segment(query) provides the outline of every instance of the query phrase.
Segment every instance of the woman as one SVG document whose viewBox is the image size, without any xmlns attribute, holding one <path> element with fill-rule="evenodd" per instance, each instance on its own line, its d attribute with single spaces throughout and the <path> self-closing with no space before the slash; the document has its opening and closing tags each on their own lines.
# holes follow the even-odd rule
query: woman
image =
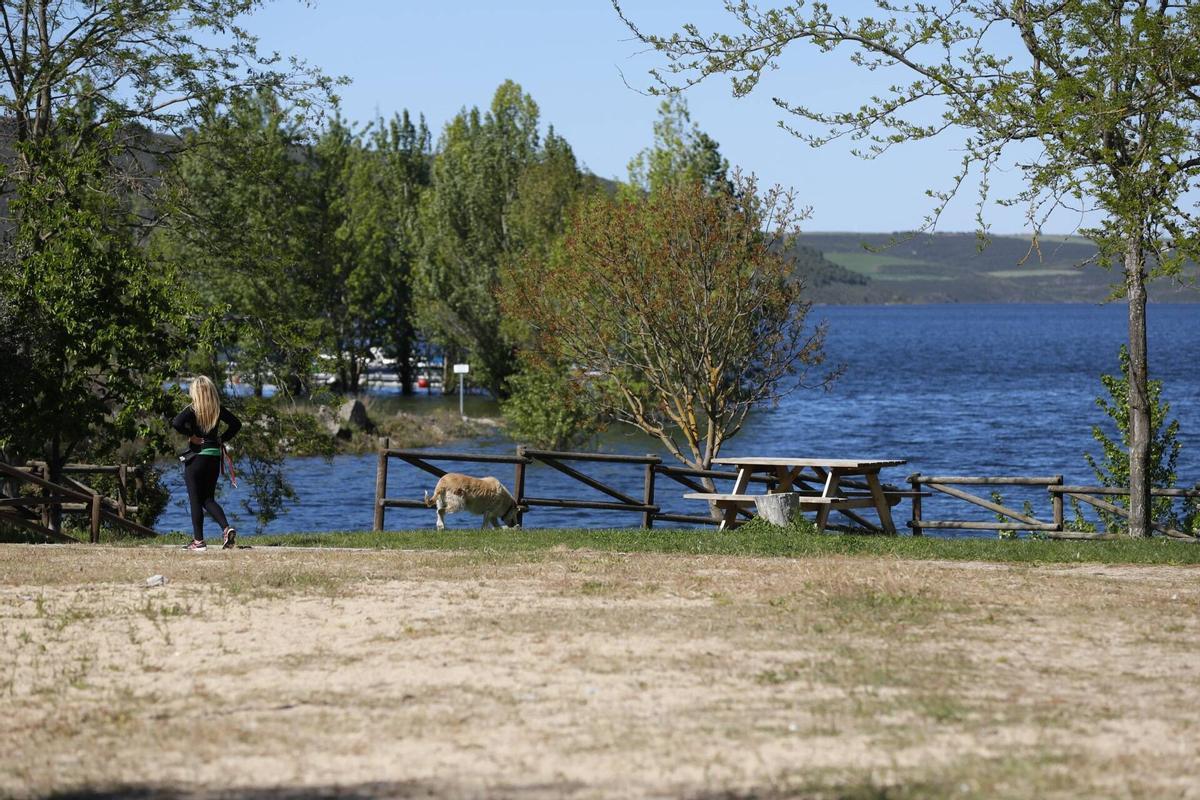
<svg viewBox="0 0 1200 800">
<path fill-rule="evenodd" d="M 223 550 L 235 547 L 236 531 L 228 523 L 223 510 L 215 499 L 215 488 L 221 469 L 223 444 L 233 438 L 241 428 L 240 420 L 220 404 L 215 385 L 206 376 L 198 376 L 191 382 L 189 393 L 192 402 L 172 422 L 172 428 L 189 437 L 189 449 L 181 458 L 185 463 L 184 475 L 190 503 L 193 528 L 193 540 L 185 549 L 196 551 L 207 550 L 202 531 L 204 511 L 208 512 L 223 529 Z M 219 422 L 225 422 L 226 428 L 224 434 L 218 434 Z"/>
</svg>

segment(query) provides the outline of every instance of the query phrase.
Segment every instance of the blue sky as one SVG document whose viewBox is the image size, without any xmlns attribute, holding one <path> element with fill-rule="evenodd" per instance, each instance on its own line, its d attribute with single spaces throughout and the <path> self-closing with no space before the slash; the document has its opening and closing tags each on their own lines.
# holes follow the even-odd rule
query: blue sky
<svg viewBox="0 0 1200 800">
<path fill-rule="evenodd" d="M 339 91 L 345 116 L 360 123 L 405 109 L 424 114 L 436 136 L 447 121 L 464 106 L 486 107 L 497 85 L 507 78 L 517 82 L 539 103 L 543 125 L 551 125 L 570 142 L 580 162 L 600 176 L 625 178 L 627 161 L 649 143 L 659 99 L 636 91 L 649 85 L 648 70 L 662 61 L 631 38 L 607 0 L 318 0 L 314 3 L 275 0 L 249 18 L 246 26 L 260 37 L 262 49 L 302 57 L 330 74 L 348 76 L 353 82 Z M 797 50 L 749 98 L 733 99 L 726 80 L 713 80 L 686 93 L 693 120 L 718 141 L 730 162 L 758 175 L 761 182 L 795 187 L 801 203 L 814 209 L 807 231 L 894 231 L 916 228 L 933 205 L 924 190 L 947 187 L 960 159 L 953 139 L 904 145 L 871 162 L 859 160 L 840 142 L 814 151 L 777 126 L 783 114 L 771 101 L 772 93 L 827 109 L 867 96 L 871 77 L 848 66 L 844 61 Z M 667 32 L 690 20 L 709 30 L 730 28 L 720 0 L 626 0 L 623 7 L 646 31 Z M 974 230 L 974 195 L 967 190 L 942 217 L 939 231 Z M 990 204 L 986 215 L 995 233 L 1018 233 L 1027 229 L 1022 211 Z M 1046 230 L 1069 233 L 1080 223 L 1076 215 L 1061 214 Z M 992 185 L 1003 193 L 1020 185 L 1017 174 L 993 175 Z M 848 14 L 867 4 L 859 0 L 841 0 L 836 6 Z"/>
</svg>

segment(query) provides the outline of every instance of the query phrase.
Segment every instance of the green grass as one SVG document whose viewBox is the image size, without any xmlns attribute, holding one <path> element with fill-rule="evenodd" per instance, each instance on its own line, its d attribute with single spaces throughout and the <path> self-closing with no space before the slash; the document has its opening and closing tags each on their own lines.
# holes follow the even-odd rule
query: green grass
<svg viewBox="0 0 1200 800">
<path fill-rule="evenodd" d="M 1075 277 L 1080 275 L 1080 271 L 1072 269 L 1034 268 L 1020 269 L 989 271 L 984 274 L 990 277 L 1019 279 L 1023 278 L 1044 277 L 1067 276 Z"/>
<path fill-rule="evenodd" d="M 1020 563 L 1107 563 L 1176 565 L 1200 564 L 1200 545 L 1163 539 L 1095 541 L 960 539 L 902 536 L 893 537 L 838 534 L 815 535 L 747 527 L 736 531 L 661 529 L 550 529 L 506 530 L 388 531 L 380 533 L 364 531 L 303 533 L 242 537 L 238 543 L 256 548 L 278 546 L 474 551 L 487 555 L 530 553 L 556 548 L 585 549 L 619 552 L 642 552 L 779 557 L 857 556 L 928 560 L 963 560 Z M 183 536 L 162 536 L 150 543 L 185 542 Z M 147 540 L 128 540 L 129 544 L 137 545 Z"/>
</svg>

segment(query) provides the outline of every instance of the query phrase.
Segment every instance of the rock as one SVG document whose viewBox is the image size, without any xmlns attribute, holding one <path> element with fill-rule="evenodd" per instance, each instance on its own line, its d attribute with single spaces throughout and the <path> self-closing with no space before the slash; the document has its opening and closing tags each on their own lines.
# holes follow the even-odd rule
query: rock
<svg viewBox="0 0 1200 800">
<path fill-rule="evenodd" d="M 355 398 L 347 401 L 339 408 L 337 417 L 343 428 L 347 426 L 363 430 L 369 430 L 373 428 L 365 406 L 360 399 Z"/>
<path fill-rule="evenodd" d="M 342 427 L 337 415 L 331 408 L 324 406 L 319 406 L 316 411 L 315 416 L 322 426 L 332 435 L 337 435 Z"/>
<path fill-rule="evenodd" d="M 169 582 L 169 579 L 163 575 L 156 574 L 147 578 L 145 582 L 146 586 L 150 588 L 162 586 Z"/>
<path fill-rule="evenodd" d="M 773 525 L 788 526 L 799 512 L 800 494 L 788 492 L 758 496 L 754 497 L 758 515 Z"/>
</svg>

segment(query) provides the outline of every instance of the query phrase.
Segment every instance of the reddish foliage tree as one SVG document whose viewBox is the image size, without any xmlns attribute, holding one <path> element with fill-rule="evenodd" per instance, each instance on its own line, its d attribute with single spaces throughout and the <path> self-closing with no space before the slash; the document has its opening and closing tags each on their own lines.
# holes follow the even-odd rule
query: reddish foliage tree
<svg viewBox="0 0 1200 800">
<path fill-rule="evenodd" d="M 733 191 L 709 191 L 697 182 L 670 186 L 642 198 L 592 197 L 576 209 L 561 246 L 544 258 L 525 262 L 507 276 L 501 303 L 529 322 L 544 356 L 576 366 L 588 379 L 604 384 L 600 395 L 609 414 L 659 439 L 673 456 L 691 467 L 708 469 L 724 443 L 739 431 L 752 407 L 777 400 L 805 383 L 810 368 L 822 363 L 825 326 L 805 327 L 810 306 L 781 246 L 799 222 L 793 194 L 776 188 L 760 196 L 753 178 L 736 177 Z M 834 377 L 828 373 L 816 383 L 826 386 Z"/>
</svg>

